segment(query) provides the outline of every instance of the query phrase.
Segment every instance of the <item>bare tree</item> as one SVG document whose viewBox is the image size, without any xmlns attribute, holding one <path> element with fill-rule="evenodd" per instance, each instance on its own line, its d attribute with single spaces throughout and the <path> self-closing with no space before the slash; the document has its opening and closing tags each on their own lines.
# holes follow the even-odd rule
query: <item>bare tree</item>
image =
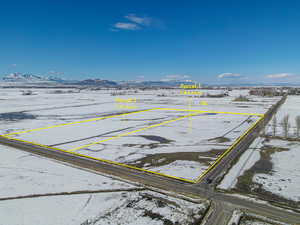
<svg viewBox="0 0 300 225">
<path fill-rule="evenodd" d="M 263 118 L 262 123 L 261 135 L 264 136 L 266 135 L 266 124 L 264 119 Z"/>
<path fill-rule="evenodd" d="M 289 131 L 290 127 L 289 119 L 289 115 L 288 115 L 284 116 L 284 117 L 281 122 L 281 125 L 283 129 L 284 137 L 287 138 L 288 136 Z"/>
<path fill-rule="evenodd" d="M 296 122 L 296 135 L 298 139 L 300 136 L 300 116 L 299 115 L 295 118 Z"/>
<path fill-rule="evenodd" d="M 272 121 L 272 126 L 273 136 L 275 137 L 276 136 L 277 124 L 277 119 L 275 114 Z"/>
</svg>

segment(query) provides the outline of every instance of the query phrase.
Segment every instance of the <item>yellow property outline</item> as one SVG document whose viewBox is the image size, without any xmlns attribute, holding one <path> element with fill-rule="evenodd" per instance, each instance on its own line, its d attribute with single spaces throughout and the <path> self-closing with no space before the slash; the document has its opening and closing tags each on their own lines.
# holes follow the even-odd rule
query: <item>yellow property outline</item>
<svg viewBox="0 0 300 225">
<path fill-rule="evenodd" d="M 157 124 L 151 125 L 147 127 L 141 128 L 136 130 L 121 134 L 105 139 L 100 141 L 94 142 L 84 145 L 71 149 L 67 150 L 70 152 L 71 152 L 82 149 L 83 148 L 87 147 L 101 143 L 114 139 L 130 135 L 131 134 L 146 130 L 152 128 L 160 126 L 173 122 L 189 117 L 194 116 L 202 113 L 200 112 L 196 113 L 191 113 L 187 115 L 171 120 L 165 121 Z"/>
<path fill-rule="evenodd" d="M 108 116 L 97 117 L 95 118 L 79 121 L 72 122 L 63 124 L 60 124 L 52 126 L 39 128 L 28 130 L 18 132 L 14 132 L 2 135 L 0 135 L 1 136 L 8 136 L 17 134 L 21 134 L 36 131 L 48 129 L 65 126 L 68 125 L 78 124 L 82 123 L 95 121 L 102 120 L 108 118 L 112 118 L 121 116 L 126 115 L 143 112 L 148 111 L 155 110 L 155 108 L 151 109 L 136 111 L 127 113 L 119 114 Z"/>
<path fill-rule="evenodd" d="M 232 150 L 251 130 L 255 128 L 258 123 L 264 118 L 264 114 L 252 113 L 242 113 L 228 112 L 208 111 L 188 109 L 161 108 L 160 108 L 153 108 L 149 109 L 120 114 L 110 116 L 106 116 L 94 118 L 86 120 L 73 122 L 46 127 L 39 128 L 17 132 L 7 133 L 9 134 L 0 135 L 2 137 L 33 145 L 40 146 L 52 150 L 62 151 L 63 152 L 76 155 L 82 157 L 87 158 L 128 168 L 150 173 L 191 183 L 197 183 L 201 181 L 204 176 L 208 173 Z M 220 155 L 212 165 L 203 172 L 200 176 L 195 179 L 191 180 L 179 177 L 169 175 L 128 165 L 126 164 L 100 158 L 97 158 L 89 156 L 74 152 L 76 150 L 96 144 L 113 139 L 125 136 L 148 129 L 163 125 L 169 123 L 177 121 L 185 118 L 190 117 L 197 115 L 203 113 L 229 114 L 244 115 L 251 115 L 260 117 L 257 121 L 240 136 L 224 153 Z M 69 150 L 65 150 L 33 142 L 27 141 L 21 139 L 10 137 L 10 135 L 21 134 L 36 131 L 59 127 L 69 125 L 101 120 L 103 119 L 116 117 L 130 114 L 144 112 L 154 110 L 167 110 L 189 112 L 195 112 L 175 119 L 156 124 L 136 130 L 118 135 L 98 142 L 95 142 Z"/>
</svg>

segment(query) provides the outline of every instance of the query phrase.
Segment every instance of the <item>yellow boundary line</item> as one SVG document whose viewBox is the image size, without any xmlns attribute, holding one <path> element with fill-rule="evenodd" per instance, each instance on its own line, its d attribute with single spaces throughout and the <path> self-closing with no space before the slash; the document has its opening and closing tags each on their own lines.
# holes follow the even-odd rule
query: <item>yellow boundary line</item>
<svg viewBox="0 0 300 225">
<path fill-rule="evenodd" d="M 237 139 L 235 141 L 223 154 L 219 156 L 215 162 L 206 170 L 197 178 L 195 179 L 194 180 L 195 183 L 199 183 L 206 174 L 208 173 L 217 166 L 220 162 L 228 153 L 232 151 L 235 146 L 251 131 L 263 118 L 264 120 L 264 116 L 262 116 L 249 128 Z"/>
<path fill-rule="evenodd" d="M 62 149 L 56 148 L 41 144 L 33 142 L 31 142 L 20 139 L 9 137 L 2 135 L 0 135 L 0 136 L 5 138 L 8 139 L 16 140 L 17 141 L 27 143 L 33 145 L 39 146 L 51 150 L 61 151 L 66 153 L 71 154 L 85 158 L 91 159 L 115 165 L 122 166 L 128 168 L 137 170 L 154 174 L 159 175 L 165 177 L 172 178 L 178 180 L 184 181 L 190 183 L 194 183 L 194 181 L 192 180 L 187 179 L 179 177 L 169 175 L 140 168 L 134 166 L 126 165 L 128 164 L 119 163 L 114 161 L 98 158 L 96 158 L 78 153 L 74 152 L 70 152 Z"/>
<path fill-rule="evenodd" d="M 197 183 L 201 181 L 201 179 L 217 165 L 241 140 L 244 137 L 264 118 L 264 114 L 250 113 L 243 113 L 225 112 L 211 111 L 195 110 L 164 108 L 153 108 L 150 109 L 121 114 L 90 119 L 88 120 L 73 122 L 64 124 L 56 125 L 49 127 L 40 128 L 6 134 L 0 136 L 4 138 L 9 139 L 15 140 L 21 142 L 28 143 L 32 145 L 40 146 L 46 148 L 50 150 L 55 150 L 79 156 L 85 158 L 87 158 L 124 167 L 137 170 L 154 174 L 183 181 L 190 183 Z M 260 118 L 230 146 L 222 155 L 218 157 L 216 161 L 196 179 L 191 180 L 179 177 L 169 175 L 148 170 L 109 160 L 98 158 L 96 158 L 78 153 L 65 150 L 33 142 L 31 142 L 20 139 L 9 137 L 9 135 L 26 133 L 30 132 L 58 127 L 75 124 L 93 121 L 101 120 L 107 118 L 111 118 L 141 112 L 150 111 L 153 110 L 164 110 L 183 111 L 198 112 L 200 113 L 190 114 L 183 117 L 185 118 L 190 116 L 194 116 L 201 113 L 218 113 L 227 114 L 248 115 L 259 116 Z M 149 129 L 152 126 L 144 128 L 135 131 L 137 132 L 141 130 Z M 170 122 L 174 122 L 174 120 L 169 121 L 162 122 L 165 123 Z M 175 119 L 175 120 L 184 119 L 182 117 Z M 111 138 L 116 138 L 115 136 Z M 160 126 L 157 124 L 155 124 L 155 125 Z M 128 135 L 127 133 L 124 134 Z"/>
<path fill-rule="evenodd" d="M 165 108 L 151 108 L 153 109 L 149 109 L 137 111 L 126 113 L 119 114 L 110 116 L 99 117 L 86 120 L 72 122 L 63 124 L 53 125 L 53 126 L 37 128 L 23 131 L 9 133 L 0 136 L 8 136 L 13 135 L 26 133 L 48 129 L 60 127 L 70 125 L 83 123 L 101 120 L 109 118 L 119 117 L 120 116 L 138 113 L 155 110 L 170 110 L 175 111 L 192 112 L 211 113 L 224 114 L 228 114 L 245 115 L 262 116 L 265 114 L 249 113 L 242 113 L 228 112 L 208 111 L 199 110 L 187 109 L 183 109 Z"/>
<path fill-rule="evenodd" d="M 264 116 L 264 114 L 254 113 L 241 113 L 231 112 L 227 112 L 211 111 L 196 110 L 192 109 L 181 109 L 165 108 L 157 108 L 155 109 L 164 110 L 181 111 L 187 111 L 196 112 L 209 113 L 224 114 L 228 114 L 243 115 L 247 115 L 260 116 Z"/>
<path fill-rule="evenodd" d="M 137 113 L 145 112 L 148 111 L 155 110 L 155 108 L 151 109 L 144 110 L 138 111 L 137 111 L 126 113 L 109 116 L 99 117 L 86 120 L 78 121 L 62 124 L 60 124 L 52 126 L 39 128 L 28 130 L 18 132 L 14 132 L 2 135 L 0 136 L 8 136 L 17 134 L 21 134 L 30 132 L 37 131 L 54 128 L 59 127 L 76 124 L 84 123 L 94 121 L 102 120 L 108 118 L 112 118 L 121 116 L 126 115 Z"/>
<path fill-rule="evenodd" d="M 141 128 L 136 130 L 121 134 L 105 139 L 100 141 L 94 142 L 84 145 L 71 149 L 67 150 L 70 152 L 82 149 L 83 148 L 87 147 L 101 143 L 118 138 L 126 136 L 142 131 L 152 128 L 153 128 L 167 124 L 173 122 L 184 119 L 185 118 L 193 116 L 200 114 L 202 113 L 200 112 L 197 113 L 189 114 L 175 119 L 166 121 L 156 124 L 147 127 Z"/>
</svg>

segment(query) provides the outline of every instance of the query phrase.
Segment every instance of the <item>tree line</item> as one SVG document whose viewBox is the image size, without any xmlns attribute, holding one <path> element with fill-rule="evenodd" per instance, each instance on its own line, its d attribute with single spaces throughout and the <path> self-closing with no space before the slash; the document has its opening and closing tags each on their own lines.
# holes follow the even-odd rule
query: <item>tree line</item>
<svg viewBox="0 0 300 225">
<path fill-rule="evenodd" d="M 283 135 L 286 139 L 289 135 L 289 132 L 291 128 L 290 119 L 289 115 L 285 115 L 279 123 L 280 126 L 282 127 Z M 298 138 L 300 138 L 300 116 L 296 116 L 295 121 L 296 126 L 295 131 L 295 136 Z M 273 136 L 276 136 L 277 131 L 278 123 L 276 115 L 273 117 L 272 124 L 272 132 Z"/>
</svg>

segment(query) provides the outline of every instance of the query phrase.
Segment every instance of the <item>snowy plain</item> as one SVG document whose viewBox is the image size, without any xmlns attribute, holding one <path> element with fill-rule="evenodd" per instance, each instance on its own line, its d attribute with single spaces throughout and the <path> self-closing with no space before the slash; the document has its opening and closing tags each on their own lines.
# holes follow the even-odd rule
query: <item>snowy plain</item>
<svg viewBox="0 0 300 225">
<path fill-rule="evenodd" d="M 291 140 L 284 140 L 282 132 L 279 127 L 275 137 L 261 137 L 256 139 L 245 153 L 240 158 L 236 164 L 231 168 L 219 185 L 218 188 L 226 190 L 235 190 L 237 184 L 238 178 L 242 178 L 247 173 L 253 175 L 249 185 L 251 186 L 252 190 L 251 194 L 259 194 L 261 191 L 254 192 L 258 186 L 259 187 L 266 192 L 279 197 L 283 200 L 292 201 L 299 207 L 300 199 L 299 189 L 300 185 L 300 166 L 299 162 L 300 154 L 300 141 L 295 139 Z M 300 113 L 300 96 L 288 96 L 286 102 L 281 106 L 276 114 L 277 120 L 280 121 L 285 115 L 289 115 L 292 127 L 295 127 L 295 117 Z M 273 122 L 271 120 L 268 125 L 267 134 L 272 135 L 271 127 Z M 289 137 L 295 137 L 292 128 Z"/>
<path fill-rule="evenodd" d="M 288 136 L 293 138 L 297 137 L 296 132 L 296 117 L 299 116 L 300 118 L 300 96 L 288 96 L 288 97 L 284 104 L 280 108 L 276 114 L 276 116 L 277 123 L 275 136 L 284 136 L 284 133 L 282 128 L 281 123 L 284 117 L 287 116 L 289 117 L 289 121 L 290 127 L 288 131 Z M 273 126 L 272 122 L 270 122 L 267 130 L 267 134 L 272 135 L 273 135 Z"/>
<path fill-rule="evenodd" d="M 151 125 L 178 118 L 188 114 L 188 112 L 156 110 L 141 113 L 137 113 L 124 116 L 60 127 L 34 132 L 24 133 L 13 137 L 48 145 L 67 150 L 72 149 L 81 154 L 111 160 L 144 168 L 163 173 L 170 173 L 177 176 L 192 179 L 196 178 L 223 152 L 244 132 L 256 121 L 258 117 L 249 118 L 245 115 L 223 114 L 206 113 L 176 121 L 168 124 L 93 145 L 80 149 L 75 149 L 90 143 L 97 142 Z M 180 95 L 180 90 L 130 91 L 101 90 L 97 91 L 83 90 L 79 93 L 67 93 L 73 90 L 62 90 L 66 93 L 58 93 L 54 90 L 32 89 L 35 95 L 23 96 L 19 89 L 0 89 L 3 94 L 0 104 L 0 116 L 8 118 L 14 113 L 19 113 L 26 119 L 8 119 L 0 120 L 1 125 L 0 132 L 3 134 L 56 125 L 90 119 L 108 115 L 155 108 L 195 109 L 206 111 L 212 111 L 242 113 L 264 113 L 279 98 L 261 98 L 254 96 L 249 96 L 250 102 L 234 102 L 234 98 L 240 95 L 248 95 L 248 90 L 232 90 L 227 97 L 219 98 Z M 128 99 L 136 99 L 136 101 L 128 103 L 119 103 L 115 98 Z M 201 90 L 205 93 L 216 94 L 217 90 Z M 174 160 L 175 154 L 179 152 L 185 155 Z M 203 106 L 202 102 L 207 102 Z"/>
<path fill-rule="evenodd" d="M 27 199 L 19 199 L 0 202 L 0 225 L 17 225 L 21 224 L 26 225 L 38 224 L 49 225 L 106 225 L 110 224 L 113 225 L 117 224 L 122 225 L 162 225 L 167 223 L 172 224 L 190 224 L 200 222 L 205 213 L 206 208 L 208 207 L 207 203 L 196 204 L 183 200 L 165 196 L 160 194 L 148 191 L 143 191 L 139 192 L 126 192 L 104 193 L 46 197 Z"/>
<path fill-rule="evenodd" d="M 149 224 L 157 225 L 162 224 L 167 220 L 182 224 L 201 220 L 208 205 L 206 202 L 195 204 L 179 199 L 148 191 L 143 191 L 140 187 L 108 177 L 65 165 L 54 161 L 27 153 L 21 151 L 10 147 L 0 146 L 0 157 L 3 159 L 0 164 L 0 225 L 29 225 L 36 224 L 51 225 L 55 224 L 62 225 L 67 225 L 92 224 L 96 225 L 107 224 L 130 224 L 134 225 Z M 80 192 L 90 191 L 90 193 L 72 194 L 75 191 Z M 101 193 L 93 193 L 93 191 L 101 191 Z M 154 220 L 153 215 L 159 216 Z"/>
<path fill-rule="evenodd" d="M 0 156 L 2 160 L 0 162 L 0 198 L 4 198 L 36 194 L 42 194 L 62 192 L 68 192 L 86 190 L 101 190 L 124 189 L 136 187 L 132 185 L 114 179 L 96 174 L 66 165 L 41 157 L 9 147 L 0 145 Z"/>
<path fill-rule="evenodd" d="M 299 152 L 300 146 L 300 142 L 291 142 L 280 140 L 271 140 L 268 145 L 286 149 L 286 150 L 276 152 L 271 155 L 271 161 L 273 165 L 271 173 L 257 173 L 253 178 L 253 182 L 256 183 L 261 184 L 265 190 L 270 191 L 270 192 L 283 197 L 300 203 L 300 195 L 299 191 L 300 183 L 300 167 L 299 160 L 300 156 Z"/>
<path fill-rule="evenodd" d="M 136 187 L 131 184 L 75 168 L 11 148 L 1 146 L 0 153 L 1 160 L 0 167 L 0 188 L 1 198 L 13 197 L 17 198 L 13 200 L 0 201 L 0 225 L 65 224 L 127 224 L 137 225 L 146 224 L 163 224 L 167 221 L 182 224 L 201 220 L 207 205 L 203 204 L 193 204 L 182 200 L 164 196 L 155 193 L 142 191 L 134 192 L 109 192 L 116 189 L 130 189 Z M 248 90 L 234 90 L 229 92 L 229 96 L 222 98 L 197 97 L 183 96 L 179 94 L 180 90 L 167 90 L 127 91 L 101 90 L 96 91 L 88 90 L 82 90 L 78 93 L 72 89 L 31 89 L 35 95 L 24 96 L 20 89 L 0 89 L 0 134 L 14 132 L 72 122 L 108 115 L 152 108 L 194 109 L 212 111 L 252 113 L 263 113 L 280 98 L 264 98 L 249 96 L 250 102 L 234 102 L 234 98 L 240 95 L 248 95 Z M 227 115 L 211 115 L 195 117 L 157 128 L 117 139 L 110 143 L 91 146 L 89 150 L 83 149 L 77 152 L 87 151 L 89 155 L 97 156 L 101 153 L 107 158 L 153 170 L 191 179 L 196 177 L 215 160 L 217 156 L 230 146 L 233 141 L 255 121 L 240 123 L 248 117 Z M 108 129 L 126 128 L 129 122 L 140 128 L 145 123 L 144 119 L 161 119 L 154 122 L 165 121 L 165 115 L 153 115 L 149 113 L 140 117 L 141 121 L 116 120 L 112 123 L 103 120 L 104 124 L 98 123 L 97 127 L 91 125 L 87 127 L 92 137 Z M 102 190 L 108 193 L 86 194 L 17 199 L 18 197 L 36 194 L 41 194 L 77 191 L 82 190 Z M 55 142 L 48 138 L 40 136 L 48 144 L 59 144 L 58 142 L 65 142 L 70 134 L 77 138 L 84 138 L 86 133 L 81 127 L 79 131 L 65 130 L 60 134 L 62 138 Z M 137 98 L 136 103 L 116 103 L 116 97 L 126 99 Z M 168 119 L 176 118 L 184 113 L 172 113 L 168 115 Z M 216 94 L 216 90 L 201 90 L 206 93 Z M 222 135 L 224 139 L 214 139 Z M 55 136 L 56 131 L 49 136 Z M 62 144 L 57 147 L 67 146 Z M 107 133 L 106 137 L 112 136 Z"/>
</svg>

